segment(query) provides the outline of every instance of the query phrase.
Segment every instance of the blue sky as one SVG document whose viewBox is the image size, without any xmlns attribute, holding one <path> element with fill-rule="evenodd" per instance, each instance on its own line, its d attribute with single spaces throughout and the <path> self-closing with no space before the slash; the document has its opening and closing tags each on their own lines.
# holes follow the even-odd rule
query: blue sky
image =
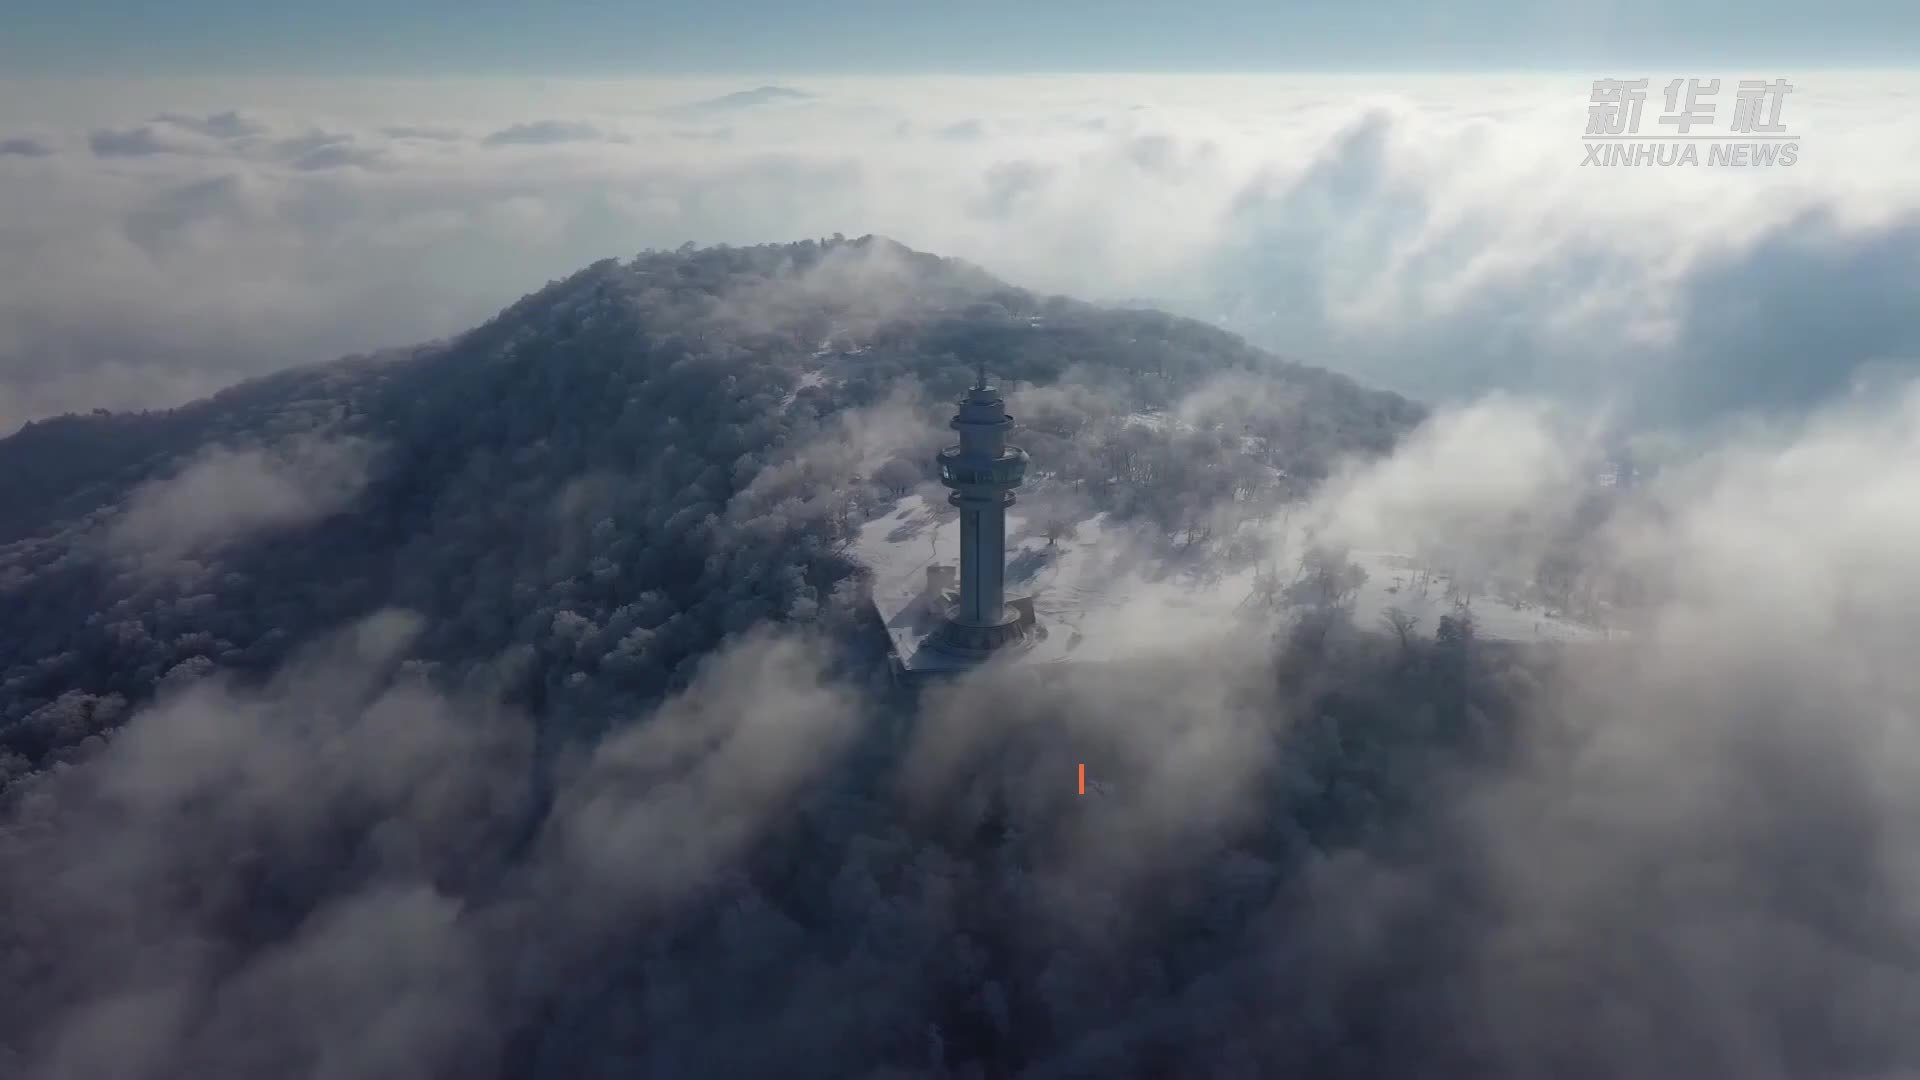
<svg viewBox="0 0 1920 1080">
<path fill-rule="evenodd" d="M 35 75 L 194 74 L 729 74 L 1080 71 L 1582 69 L 1624 64 L 1907 67 L 1920 55 L 1920 7 L 1909 0 L 1760 0 L 1682 4 L 1641 0 L 1543 4 L 1493 0 L 1290 3 L 1280 0 L 993 0 L 935 3 L 924 0 L 703 0 L 679 3 L 564 0 L 538 4 L 500 0 L 338 0 L 328 3 L 262 3 L 237 0 L 10 0 L 0 44 L 0 72 Z"/>
</svg>

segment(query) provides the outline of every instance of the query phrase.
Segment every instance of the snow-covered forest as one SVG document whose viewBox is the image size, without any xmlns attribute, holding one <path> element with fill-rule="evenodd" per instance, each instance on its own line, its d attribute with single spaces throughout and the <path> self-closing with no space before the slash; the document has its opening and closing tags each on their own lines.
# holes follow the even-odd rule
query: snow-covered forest
<svg viewBox="0 0 1920 1080">
<path fill-rule="evenodd" d="M 1280 364 L 1221 331 L 1146 311 L 1106 311 L 1006 287 L 978 271 L 876 240 L 648 254 L 626 265 L 607 260 L 527 298 L 460 340 L 271 377 L 167 414 L 69 417 L 33 425 L 0 445 L 0 497 L 10 509 L 0 571 L 12 617 L 0 631 L 0 743 L 13 774 L 108 730 L 164 681 L 220 670 L 261 677 L 316 633 L 392 606 L 427 620 L 407 659 L 455 685 L 486 678 L 532 712 L 568 723 L 600 724 L 653 703 L 723 639 L 768 620 L 806 622 L 848 612 L 846 540 L 901 485 L 923 481 L 951 399 L 983 358 L 1004 378 L 1036 386 L 1027 439 L 1050 471 L 1089 493 L 1089 508 L 1158 516 L 1174 531 L 1215 501 L 1274 481 L 1242 448 L 1243 431 L 1158 432 L 1119 420 L 1136 409 L 1168 406 L 1228 374 L 1265 399 L 1256 417 L 1267 463 L 1308 484 L 1348 454 L 1379 454 L 1421 413 L 1413 404 L 1316 370 Z"/>
</svg>

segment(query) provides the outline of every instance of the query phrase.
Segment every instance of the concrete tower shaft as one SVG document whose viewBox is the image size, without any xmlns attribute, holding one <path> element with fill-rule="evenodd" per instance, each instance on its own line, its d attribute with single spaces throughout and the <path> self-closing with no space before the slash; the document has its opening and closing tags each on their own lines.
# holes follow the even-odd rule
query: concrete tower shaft
<svg viewBox="0 0 1920 1080">
<path fill-rule="evenodd" d="M 984 371 L 960 404 L 950 426 L 960 435 L 958 444 L 940 451 L 937 461 L 941 483 L 950 489 L 949 502 L 960 510 L 960 598 L 952 619 L 964 627 L 996 627 L 1008 621 L 1004 591 L 1006 544 L 1006 508 L 1015 502 L 1014 490 L 1022 483 L 1029 456 L 1021 449 L 1007 445 L 1006 434 L 1013 424 L 996 389 L 986 383 Z"/>
</svg>

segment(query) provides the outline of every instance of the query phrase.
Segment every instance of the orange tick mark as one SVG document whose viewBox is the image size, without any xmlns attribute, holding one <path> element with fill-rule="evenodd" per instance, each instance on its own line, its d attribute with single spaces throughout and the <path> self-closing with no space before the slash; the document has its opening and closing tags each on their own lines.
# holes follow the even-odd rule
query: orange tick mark
<svg viewBox="0 0 1920 1080">
<path fill-rule="evenodd" d="M 1085 766 L 1084 763 L 1078 764 L 1078 794 L 1082 795 L 1086 794 Z"/>
</svg>

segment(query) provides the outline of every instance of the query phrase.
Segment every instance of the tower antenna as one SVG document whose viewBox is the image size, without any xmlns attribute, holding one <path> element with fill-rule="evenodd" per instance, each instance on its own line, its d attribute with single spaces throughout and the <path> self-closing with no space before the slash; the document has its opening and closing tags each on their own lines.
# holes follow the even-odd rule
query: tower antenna
<svg viewBox="0 0 1920 1080">
<path fill-rule="evenodd" d="M 987 387 L 986 376 L 986 367 L 984 357 L 977 362 L 977 381 L 975 389 L 984 389 Z"/>
</svg>

